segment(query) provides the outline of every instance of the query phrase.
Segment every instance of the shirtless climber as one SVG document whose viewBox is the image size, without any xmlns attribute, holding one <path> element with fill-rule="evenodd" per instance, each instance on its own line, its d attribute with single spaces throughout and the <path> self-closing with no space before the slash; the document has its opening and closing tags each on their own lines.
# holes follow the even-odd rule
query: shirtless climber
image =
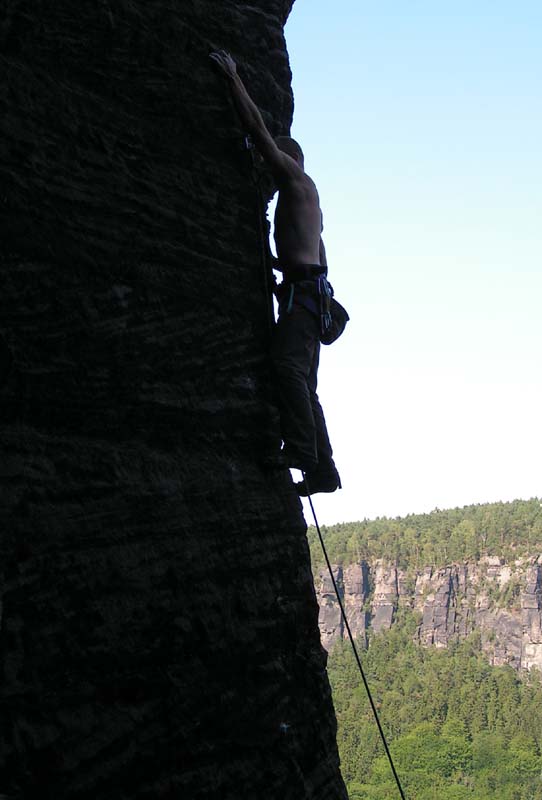
<svg viewBox="0 0 542 800">
<path fill-rule="evenodd" d="M 271 354 L 278 383 L 282 434 L 288 466 L 303 470 L 304 480 L 296 485 L 301 496 L 320 492 L 332 492 L 341 487 L 340 479 L 332 457 L 332 451 L 321 406 L 316 393 L 320 346 L 320 322 L 316 294 L 317 276 L 328 274 L 325 250 L 321 237 L 322 218 L 316 186 L 304 170 L 304 156 L 296 140 L 283 136 L 273 139 L 238 74 L 234 60 L 223 50 L 210 55 L 228 80 L 236 109 L 246 130 L 250 133 L 258 150 L 271 170 L 279 192 L 275 216 L 275 238 L 279 268 L 283 275 L 283 281 L 278 288 L 279 316 L 273 335 Z"/>
</svg>

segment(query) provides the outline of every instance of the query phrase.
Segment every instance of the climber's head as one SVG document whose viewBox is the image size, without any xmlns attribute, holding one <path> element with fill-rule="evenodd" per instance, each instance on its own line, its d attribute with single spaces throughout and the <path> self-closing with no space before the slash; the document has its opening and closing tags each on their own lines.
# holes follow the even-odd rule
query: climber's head
<svg viewBox="0 0 542 800">
<path fill-rule="evenodd" d="M 304 157 L 303 152 L 299 144 L 293 138 L 286 136 L 280 136 L 275 138 L 275 143 L 280 150 L 290 156 L 298 163 L 301 168 L 304 168 Z"/>
</svg>

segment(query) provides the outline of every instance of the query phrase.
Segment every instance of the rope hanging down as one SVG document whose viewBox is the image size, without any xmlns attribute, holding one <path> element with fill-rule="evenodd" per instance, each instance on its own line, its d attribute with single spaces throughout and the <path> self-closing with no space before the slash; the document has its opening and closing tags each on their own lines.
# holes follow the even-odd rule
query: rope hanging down
<svg viewBox="0 0 542 800">
<path fill-rule="evenodd" d="M 317 519 L 310 494 L 309 493 L 308 498 L 318 536 L 337 598 L 353 651 L 367 694 L 378 729 L 383 743 L 386 754 L 402 800 L 406 800 L 384 733 L 378 715 L 361 662 L 349 624 L 344 606 L 340 596 L 338 588 L 333 572 Z M 303 472 L 303 477 L 306 482 L 306 476 Z"/>
</svg>

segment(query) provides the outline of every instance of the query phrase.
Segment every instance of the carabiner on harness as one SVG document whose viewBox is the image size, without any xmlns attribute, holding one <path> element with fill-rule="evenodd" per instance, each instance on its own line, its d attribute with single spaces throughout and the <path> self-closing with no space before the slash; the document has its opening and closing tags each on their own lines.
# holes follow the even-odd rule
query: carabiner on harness
<svg viewBox="0 0 542 800">
<path fill-rule="evenodd" d="M 288 303 L 286 309 L 286 313 L 291 313 L 294 297 L 295 287 L 294 283 L 290 284 Z"/>
<path fill-rule="evenodd" d="M 318 292 L 320 296 L 321 322 L 321 330 L 323 334 L 330 329 L 332 323 L 331 310 L 331 299 L 333 296 L 333 290 L 331 285 L 324 276 L 318 278 Z"/>
</svg>

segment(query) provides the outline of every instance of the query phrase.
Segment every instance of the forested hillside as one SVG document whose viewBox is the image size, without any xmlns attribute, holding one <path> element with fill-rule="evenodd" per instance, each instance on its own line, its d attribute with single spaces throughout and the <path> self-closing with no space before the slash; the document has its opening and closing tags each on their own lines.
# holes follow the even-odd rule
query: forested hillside
<svg viewBox="0 0 542 800">
<path fill-rule="evenodd" d="M 482 653 L 476 636 L 447 651 L 420 647 L 413 642 L 416 619 L 408 612 L 391 630 L 376 635 L 361 655 L 364 668 L 390 747 L 395 764 L 408 800 L 542 800 L 542 682 L 538 671 L 521 679 L 511 667 L 490 667 Z M 350 800 L 390 800 L 398 795 L 362 683 L 348 644 L 339 642 L 332 652 L 328 665 L 339 726 L 338 739 L 344 777 L 348 787 Z"/>
<path fill-rule="evenodd" d="M 518 500 L 508 503 L 481 504 L 448 510 L 436 509 L 429 514 L 411 515 L 401 518 L 381 518 L 321 527 L 332 563 L 348 564 L 363 559 L 369 560 L 384 559 L 404 568 L 415 570 L 427 565 L 442 566 L 451 562 L 477 560 L 484 554 L 498 555 L 507 560 L 522 556 L 542 553 L 542 501 L 535 497 L 527 501 Z M 313 568 L 317 569 L 323 560 L 315 529 L 311 527 L 308 532 Z"/>
<path fill-rule="evenodd" d="M 491 666 L 479 632 L 449 641 L 446 648 L 422 647 L 419 642 L 421 615 L 414 607 L 398 604 L 391 629 L 375 631 L 370 626 L 358 641 L 366 673 L 407 799 L 412 800 L 542 800 L 542 673 L 537 669 L 520 674 L 509 666 Z M 333 564 L 391 562 L 412 577 L 429 568 L 439 569 L 451 563 L 474 562 L 491 554 L 511 563 L 537 558 L 542 552 L 542 510 L 540 500 L 519 501 L 435 511 L 430 514 L 344 524 L 322 529 Z M 338 737 L 343 772 L 351 800 L 389 800 L 399 796 L 348 641 L 338 641 L 330 652 L 328 665 L 339 726 Z M 320 572 L 322 557 L 314 530 L 309 531 L 314 573 Z M 505 605 L 515 602 L 509 587 L 499 600 Z"/>
</svg>

